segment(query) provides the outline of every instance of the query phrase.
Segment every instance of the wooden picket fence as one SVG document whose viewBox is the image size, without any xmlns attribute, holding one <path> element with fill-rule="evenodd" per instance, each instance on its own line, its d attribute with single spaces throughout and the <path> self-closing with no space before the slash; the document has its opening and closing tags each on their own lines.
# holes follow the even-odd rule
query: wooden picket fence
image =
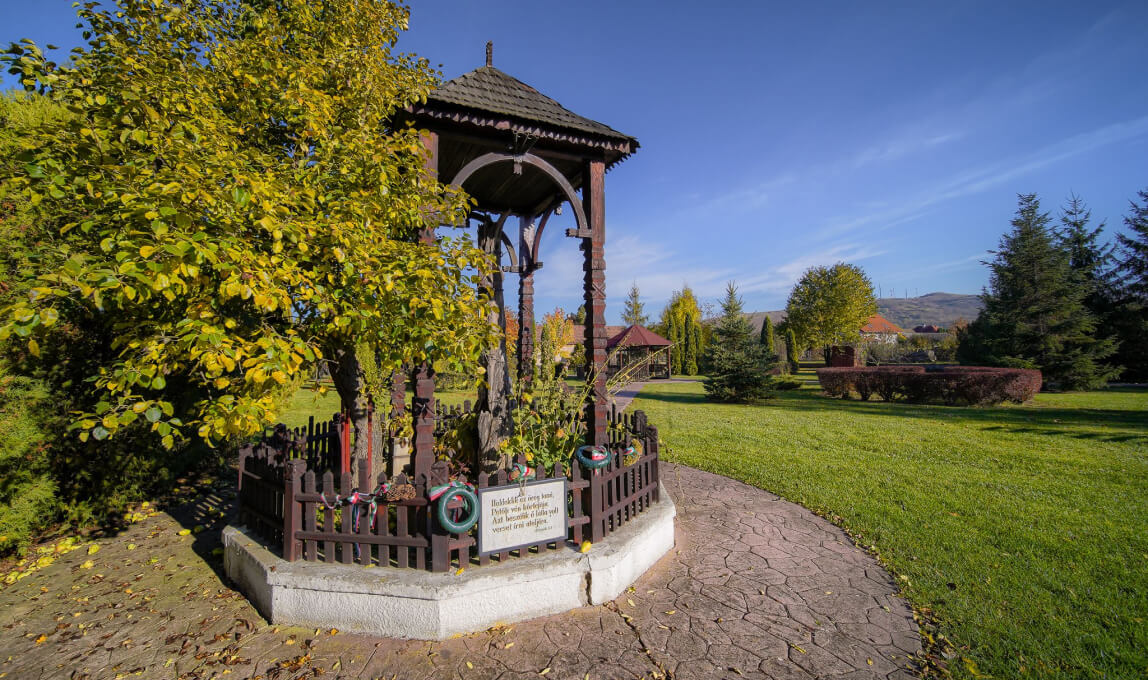
<svg viewBox="0 0 1148 680">
<path fill-rule="evenodd" d="M 452 534 L 438 524 L 427 491 L 449 480 L 446 462 L 432 464 L 429 475 L 415 477 L 378 475 L 369 485 L 356 483 L 370 478 L 368 461 L 361 461 L 354 475 L 347 468 L 325 467 L 332 460 L 328 444 L 314 445 L 317 453 L 302 455 L 312 435 L 316 441 L 340 441 L 329 428 L 300 428 L 287 437 L 278 437 L 242 448 L 239 459 L 239 520 L 274 546 L 281 546 L 284 559 L 424 569 L 440 572 L 468 565 L 484 565 L 581 544 L 584 540 L 599 541 L 659 501 L 657 428 L 649 425 L 643 412 L 610 414 L 609 449 L 615 453 L 605 468 L 592 472 L 573 462 L 546 470 L 536 469 L 531 479 L 567 478 L 567 539 L 536 544 L 509 551 L 479 556 L 475 538 L 468 533 Z M 373 509 L 369 503 L 346 503 L 352 496 L 410 483 L 415 497 L 392 502 L 377 497 Z M 477 488 L 511 485 L 508 469 L 477 476 Z M 634 438 L 640 442 L 644 451 L 638 461 L 626 466 L 621 454 Z"/>
</svg>

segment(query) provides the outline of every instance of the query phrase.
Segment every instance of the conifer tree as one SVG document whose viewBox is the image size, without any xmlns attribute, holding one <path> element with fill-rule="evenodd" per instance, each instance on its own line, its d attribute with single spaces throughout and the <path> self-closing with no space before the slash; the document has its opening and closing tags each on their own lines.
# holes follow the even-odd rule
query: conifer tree
<svg viewBox="0 0 1148 680">
<path fill-rule="evenodd" d="M 696 375 L 705 351 L 703 340 L 704 334 L 701 327 L 701 312 L 697 299 L 689 287 L 685 286 L 681 291 L 676 291 L 669 302 L 663 310 L 657 330 L 673 344 L 671 352 L 672 371 L 679 374 Z"/>
<path fill-rule="evenodd" d="M 639 289 L 635 281 L 631 286 L 628 297 L 626 301 L 622 317 L 624 324 L 628 326 L 632 325 L 647 326 L 649 323 L 649 319 L 644 310 L 644 306 L 640 299 Z"/>
<path fill-rule="evenodd" d="M 776 354 L 775 349 L 774 328 L 770 318 L 767 314 L 764 318 L 760 334 L 760 342 L 769 354 Z"/>
<path fill-rule="evenodd" d="M 704 385 L 708 398 L 713 401 L 725 402 L 754 403 L 772 397 L 775 389 L 773 379 L 769 372 L 776 364 L 776 355 L 767 355 L 763 345 L 754 340 L 752 328 L 744 315 L 741 300 L 737 295 L 735 283 L 731 282 L 727 286 L 726 295 L 722 303 L 722 314 L 714 331 L 714 336 L 708 351 L 710 374 Z"/>
<path fill-rule="evenodd" d="M 671 363 L 671 372 L 677 374 L 682 374 L 684 350 L 682 346 L 682 339 L 676 316 L 670 314 L 667 319 L 665 336 L 671 343 L 672 348 Z"/>
<path fill-rule="evenodd" d="M 1124 224 L 1129 234 L 1117 234 L 1117 242 L 1120 250 L 1119 263 L 1120 283 L 1125 296 L 1140 303 L 1142 307 L 1148 306 L 1148 189 L 1138 192 L 1141 203 L 1130 202 L 1130 214 L 1124 218 Z"/>
<path fill-rule="evenodd" d="M 1130 202 L 1130 213 L 1123 220 L 1128 234 L 1117 234 L 1118 250 L 1115 257 L 1117 262 L 1115 288 L 1116 305 L 1111 318 L 1113 329 L 1121 341 L 1117 358 L 1125 367 L 1124 379 L 1136 381 L 1148 380 L 1148 190 L 1139 191 L 1140 203 Z"/>
<path fill-rule="evenodd" d="M 1042 212 L 1036 194 L 1019 195 L 1017 215 L 1012 221 L 1013 230 L 1002 237 L 994 261 L 990 262 L 990 286 L 982 295 L 984 309 L 962 338 L 962 361 L 972 360 L 993 365 L 1038 367 L 1043 373 L 1046 383 L 1064 389 L 1088 389 L 1101 386 L 1117 372 L 1103 361 L 1113 354 L 1113 341 L 1096 338 L 1096 320 L 1084 305 L 1086 290 L 1078 284 L 1070 263 L 1069 253 L 1055 241 L 1049 229 L 1049 215 Z"/>
<path fill-rule="evenodd" d="M 801 350 L 798 344 L 795 331 L 791 327 L 786 329 L 786 343 L 787 357 L 791 373 L 797 373 L 800 369 L 800 358 Z"/>
<path fill-rule="evenodd" d="M 1105 226 L 1102 220 L 1094 229 L 1090 228 L 1091 212 L 1079 197 L 1072 195 L 1061 211 L 1060 220 L 1062 227 L 1057 233 L 1060 246 L 1067 253 L 1070 267 L 1078 282 L 1086 291 L 1084 304 L 1099 322 L 1111 311 L 1111 298 L 1110 283 L 1113 260 L 1113 246 L 1098 242 Z"/>
</svg>

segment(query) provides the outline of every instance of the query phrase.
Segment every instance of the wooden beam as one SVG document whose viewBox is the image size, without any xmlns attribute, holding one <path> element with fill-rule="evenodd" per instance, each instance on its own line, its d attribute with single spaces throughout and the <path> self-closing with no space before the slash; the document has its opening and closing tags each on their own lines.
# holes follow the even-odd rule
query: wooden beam
<svg viewBox="0 0 1148 680">
<path fill-rule="evenodd" d="M 606 379 L 607 339 L 605 329 L 605 265 L 604 252 L 605 236 L 604 161 L 588 161 L 583 168 L 583 186 L 582 208 L 587 220 L 579 224 L 580 228 L 591 232 L 588 240 L 584 242 L 585 263 L 584 268 L 584 301 L 586 306 L 585 343 L 585 353 L 593 376 L 592 399 L 586 408 L 587 444 L 599 446 L 605 445 L 608 440 L 607 392 Z"/>
</svg>

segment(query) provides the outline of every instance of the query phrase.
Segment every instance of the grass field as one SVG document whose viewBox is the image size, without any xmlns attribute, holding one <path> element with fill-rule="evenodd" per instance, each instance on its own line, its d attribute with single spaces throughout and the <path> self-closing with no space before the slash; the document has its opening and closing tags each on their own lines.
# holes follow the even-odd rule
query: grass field
<svg viewBox="0 0 1148 680">
<path fill-rule="evenodd" d="M 301 389 L 296 392 L 279 420 L 291 427 L 306 426 L 309 416 L 314 416 L 317 422 L 330 419 L 340 408 L 340 401 L 336 392 L 332 389 L 321 395 L 315 390 Z M 436 400 L 448 405 L 462 404 L 466 400 L 470 400 L 473 404 L 476 398 L 475 391 L 458 391 L 438 390 L 435 394 Z"/>
<path fill-rule="evenodd" d="M 664 458 L 739 479 L 809 507 L 849 530 L 899 577 L 906 596 L 918 610 L 932 614 L 957 655 L 948 663 L 956 676 L 1143 678 L 1148 670 L 1148 389 L 1118 389 L 1091 393 L 1040 395 L 1028 405 L 993 408 L 962 408 L 832 400 L 819 395 L 814 376 L 808 372 L 809 385 L 758 407 L 706 403 L 701 383 L 648 384 L 632 407 L 645 410 L 666 444 Z"/>
</svg>

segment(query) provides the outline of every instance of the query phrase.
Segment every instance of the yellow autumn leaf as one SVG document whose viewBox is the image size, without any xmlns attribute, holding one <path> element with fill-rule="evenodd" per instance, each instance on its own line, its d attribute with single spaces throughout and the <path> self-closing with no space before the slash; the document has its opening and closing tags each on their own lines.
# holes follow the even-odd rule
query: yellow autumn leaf
<svg viewBox="0 0 1148 680">
<path fill-rule="evenodd" d="M 96 554 L 100 549 L 99 545 L 93 544 L 88 547 L 87 554 L 90 555 Z"/>
<path fill-rule="evenodd" d="M 179 537 L 180 536 L 187 536 L 191 534 L 191 530 L 187 529 L 183 529 L 178 532 Z"/>
</svg>

